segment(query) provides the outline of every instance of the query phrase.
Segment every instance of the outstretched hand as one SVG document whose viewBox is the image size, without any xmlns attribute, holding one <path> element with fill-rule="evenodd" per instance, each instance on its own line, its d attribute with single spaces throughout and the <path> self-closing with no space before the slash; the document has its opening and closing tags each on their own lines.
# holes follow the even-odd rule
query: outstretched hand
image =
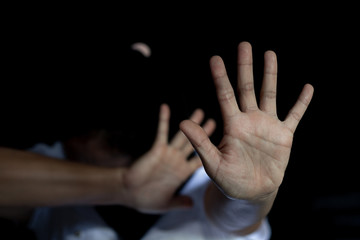
<svg viewBox="0 0 360 240">
<path fill-rule="evenodd" d="M 260 200 L 276 193 L 283 179 L 284 173 L 288 163 L 293 139 L 293 135 L 298 124 L 311 100 L 313 93 L 313 87 L 309 84 L 305 85 L 296 103 L 289 112 L 284 121 L 278 120 L 276 106 L 277 64 L 275 52 L 267 51 L 264 55 L 264 73 L 259 105 L 257 103 L 254 89 L 252 63 L 252 52 L 251 45 L 245 41 L 238 45 L 238 70 L 237 89 L 239 97 L 239 107 L 232 87 L 227 75 L 223 61 L 219 56 L 215 56 L 210 59 L 210 67 L 215 86 L 224 124 L 224 135 L 218 147 L 214 146 L 204 130 L 194 121 L 186 120 L 181 123 L 180 127 L 201 157 L 205 170 L 209 176 L 226 196 L 237 199 Z"/>
<path fill-rule="evenodd" d="M 131 197 L 130 202 L 133 207 L 142 212 L 153 213 L 163 212 L 171 209 L 192 206 L 192 201 L 190 197 L 186 196 L 175 196 L 174 194 L 179 187 L 202 165 L 201 161 L 197 155 L 192 156 L 194 149 L 183 133 L 179 130 L 170 142 L 168 142 L 170 110 L 167 104 L 163 104 L 160 109 L 158 129 L 155 141 L 151 149 L 137 160 L 130 168 L 124 178 L 125 186 Z M 191 116 L 190 120 L 198 124 L 202 122 L 205 113 L 200 109 L 196 109 Z M 207 135 L 211 135 L 215 129 L 215 124 L 214 120 L 210 119 L 204 123 L 203 128 Z"/>
</svg>

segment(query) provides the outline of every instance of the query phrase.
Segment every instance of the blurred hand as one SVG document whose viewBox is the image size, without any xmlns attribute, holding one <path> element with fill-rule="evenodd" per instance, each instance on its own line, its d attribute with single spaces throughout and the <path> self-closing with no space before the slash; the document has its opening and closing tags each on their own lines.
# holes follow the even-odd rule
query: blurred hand
<svg viewBox="0 0 360 240">
<path fill-rule="evenodd" d="M 129 192 L 131 205 L 139 211 L 151 213 L 157 213 L 166 211 L 171 209 L 192 206 L 192 201 L 190 197 L 186 196 L 174 196 L 176 191 L 202 164 L 198 156 L 196 155 L 188 159 L 194 152 L 194 150 L 190 143 L 180 130 L 169 143 L 168 139 L 170 110 L 167 104 L 163 104 L 160 109 L 158 129 L 156 138 L 152 148 L 132 165 L 127 172 L 124 179 L 126 190 Z M 200 124 L 205 116 L 201 109 L 197 109 L 193 113 L 189 120 Z M 211 135 L 215 129 L 215 121 L 210 119 L 202 126 L 207 136 Z"/>
</svg>

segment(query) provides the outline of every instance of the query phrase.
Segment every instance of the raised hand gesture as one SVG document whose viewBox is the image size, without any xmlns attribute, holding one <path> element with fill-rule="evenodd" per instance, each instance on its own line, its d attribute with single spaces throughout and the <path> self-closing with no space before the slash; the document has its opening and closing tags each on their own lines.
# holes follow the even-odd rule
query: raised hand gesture
<svg viewBox="0 0 360 240">
<path fill-rule="evenodd" d="M 207 134 L 197 123 L 187 119 L 181 123 L 180 128 L 188 138 L 199 154 L 207 173 L 225 195 L 231 198 L 240 199 L 260 200 L 276 193 L 283 179 L 284 173 L 288 163 L 293 139 L 293 135 L 298 124 L 309 104 L 313 94 L 313 87 L 309 84 L 305 85 L 297 101 L 283 122 L 277 118 L 276 101 L 277 69 L 277 60 L 274 52 L 268 50 L 264 55 L 264 73 L 259 105 L 257 103 L 254 89 L 251 45 L 247 42 L 241 42 L 238 47 L 238 63 L 237 90 L 239 101 L 238 106 L 235 94 L 227 75 L 223 61 L 219 56 L 215 56 L 210 59 L 210 65 L 224 124 L 224 134 L 220 143 L 217 147 L 212 144 Z"/>
<path fill-rule="evenodd" d="M 126 191 L 130 197 L 128 205 L 132 206 L 138 210 L 144 212 L 162 212 L 176 208 L 188 207 L 192 206 L 192 201 L 190 197 L 186 196 L 175 196 L 174 193 L 202 164 L 201 161 L 197 155 L 192 156 L 194 149 L 190 143 L 181 131 L 177 132 L 170 142 L 168 141 L 169 127 L 170 109 L 168 105 L 163 104 L 160 109 L 158 130 L 156 138 L 152 148 L 135 162 L 126 173 L 124 179 Z M 193 113 L 189 120 L 200 124 L 204 117 L 204 113 L 201 109 L 197 109 Z M 214 120 L 208 119 L 203 126 L 207 134 L 211 135 L 215 129 L 215 124 Z"/>
</svg>

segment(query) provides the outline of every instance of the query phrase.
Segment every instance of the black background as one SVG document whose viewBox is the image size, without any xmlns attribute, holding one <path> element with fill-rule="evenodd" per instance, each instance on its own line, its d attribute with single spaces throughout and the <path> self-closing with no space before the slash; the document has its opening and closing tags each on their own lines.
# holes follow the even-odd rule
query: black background
<svg viewBox="0 0 360 240">
<path fill-rule="evenodd" d="M 37 142 L 51 142 L 67 138 L 93 128 L 106 128 L 124 133 L 130 140 L 123 140 L 139 154 L 150 148 L 155 134 L 160 103 L 167 102 L 172 109 L 171 134 L 177 132 L 179 122 L 188 117 L 195 108 L 203 108 L 207 117 L 215 118 L 219 127 L 211 139 L 216 145 L 221 139 L 221 118 L 208 64 L 210 57 L 215 54 L 223 57 L 232 83 L 236 84 L 236 64 L 237 44 L 242 41 L 249 41 L 253 48 L 255 83 L 258 91 L 261 85 L 263 66 L 263 55 L 266 50 L 273 50 L 277 53 L 279 69 L 278 82 L 278 115 L 281 120 L 294 103 L 304 84 L 311 83 L 315 89 L 314 97 L 296 132 L 290 160 L 283 183 L 269 217 L 274 239 L 308 239 L 312 236 L 328 239 L 341 239 L 360 238 L 356 231 L 360 226 L 360 193 L 357 163 L 358 123 L 358 68 L 359 40 L 355 18 L 349 5 L 343 10 L 337 7 L 318 9 L 307 6 L 296 12 L 293 6 L 280 11 L 283 15 L 268 10 L 255 15 L 256 7 L 249 13 L 245 7 L 234 11 L 232 6 L 209 10 L 189 8 L 141 8 L 133 6 L 79 7 L 64 6 L 60 7 L 33 6 L 29 12 L 26 5 L 19 8 L 11 8 L 11 14 L 3 18 L 1 56 L 2 60 L 0 93 L 1 115 L 0 125 L 1 145 L 19 148 L 26 148 Z M 146 58 L 129 48 L 133 42 L 146 42 L 152 50 L 152 57 Z"/>
</svg>

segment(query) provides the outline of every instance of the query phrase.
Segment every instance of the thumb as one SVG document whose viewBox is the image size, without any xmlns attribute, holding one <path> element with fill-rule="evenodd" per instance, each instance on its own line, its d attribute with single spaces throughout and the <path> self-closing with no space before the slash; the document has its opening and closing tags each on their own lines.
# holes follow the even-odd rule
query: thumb
<svg viewBox="0 0 360 240">
<path fill-rule="evenodd" d="M 206 131 L 193 121 L 189 120 L 185 120 L 180 123 L 180 128 L 181 130 L 189 140 L 199 155 L 202 161 L 206 171 L 211 174 L 211 171 L 213 174 L 220 161 L 218 149 L 211 142 Z"/>
</svg>

